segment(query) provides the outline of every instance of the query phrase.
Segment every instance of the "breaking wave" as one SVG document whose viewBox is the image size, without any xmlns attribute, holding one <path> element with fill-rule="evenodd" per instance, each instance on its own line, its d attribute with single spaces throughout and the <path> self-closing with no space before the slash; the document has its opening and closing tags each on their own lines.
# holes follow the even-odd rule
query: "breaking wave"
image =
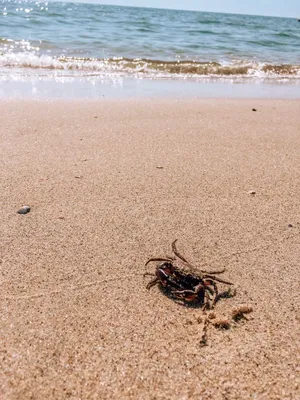
<svg viewBox="0 0 300 400">
<path fill-rule="evenodd" d="M 0 68 L 33 70 L 58 71 L 62 74 L 66 74 L 76 72 L 82 76 L 94 74 L 101 75 L 118 74 L 130 76 L 148 77 L 155 78 L 180 78 L 182 79 L 208 77 L 221 78 L 228 77 L 249 78 L 253 77 L 258 78 L 281 79 L 300 79 L 300 65 L 282 64 L 272 64 L 250 61 L 252 62 L 238 61 L 229 63 L 189 61 L 169 61 L 145 59 L 115 58 L 102 59 L 92 58 L 60 57 L 53 57 L 45 55 L 40 56 L 30 53 L 23 52 L 19 53 L 8 53 L 0 54 Z"/>
</svg>

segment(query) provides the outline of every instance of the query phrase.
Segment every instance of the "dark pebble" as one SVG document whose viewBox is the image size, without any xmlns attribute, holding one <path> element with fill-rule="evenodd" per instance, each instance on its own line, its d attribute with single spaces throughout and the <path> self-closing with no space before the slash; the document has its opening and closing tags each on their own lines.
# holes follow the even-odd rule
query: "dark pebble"
<svg viewBox="0 0 300 400">
<path fill-rule="evenodd" d="M 292 224 L 288 224 L 288 227 L 291 228 L 294 226 Z"/>
<path fill-rule="evenodd" d="M 254 108 L 251 110 L 255 112 L 258 110 Z"/>
<path fill-rule="evenodd" d="M 31 208 L 28 206 L 24 206 L 20 208 L 17 212 L 19 214 L 26 214 L 30 212 Z"/>
</svg>

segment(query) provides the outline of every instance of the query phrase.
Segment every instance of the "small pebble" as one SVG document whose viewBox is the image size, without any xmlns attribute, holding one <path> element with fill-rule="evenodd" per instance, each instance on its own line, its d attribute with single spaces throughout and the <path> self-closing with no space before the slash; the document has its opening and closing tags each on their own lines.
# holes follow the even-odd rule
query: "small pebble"
<svg viewBox="0 0 300 400">
<path fill-rule="evenodd" d="M 80 179 L 83 177 L 79 175 L 78 175 L 76 176 L 75 177 L 75 178 Z"/>
<path fill-rule="evenodd" d="M 294 226 L 292 224 L 288 224 L 288 227 L 291 228 Z"/>
<path fill-rule="evenodd" d="M 26 214 L 30 212 L 31 208 L 28 206 L 23 206 L 16 212 L 19 214 Z"/>
<path fill-rule="evenodd" d="M 156 166 L 157 169 L 163 169 L 163 166 Z"/>
<path fill-rule="evenodd" d="M 251 110 L 255 112 L 258 110 L 254 108 Z"/>
<path fill-rule="evenodd" d="M 256 192 L 252 190 L 247 193 L 250 195 L 255 195 L 256 193 Z"/>
</svg>

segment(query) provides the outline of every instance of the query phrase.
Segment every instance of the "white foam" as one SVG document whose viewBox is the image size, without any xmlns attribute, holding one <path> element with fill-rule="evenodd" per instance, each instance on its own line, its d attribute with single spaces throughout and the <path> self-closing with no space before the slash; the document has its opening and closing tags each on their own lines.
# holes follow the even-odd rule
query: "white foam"
<svg viewBox="0 0 300 400">
<path fill-rule="evenodd" d="M 284 70 L 280 73 L 276 72 L 276 68 L 272 69 L 272 66 L 266 69 L 266 64 L 255 62 L 244 63 L 240 61 L 230 64 L 224 62 L 222 65 L 207 63 L 207 70 L 204 74 L 191 72 L 183 65 L 179 72 L 172 72 L 168 71 L 168 65 L 161 67 L 163 61 L 157 65 L 150 61 L 142 60 L 129 60 L 118 58 L 109 60 L 70 58 L 62 57 L 58 58 L 47 55 L 39 55 L 34 51 L 14 52 L 8 51 L 0 55 L 0 69 L 4 70 L 10 69 L 10 74 L 16 73 L 20 74 L 20 69 L 25 74 L 60 76 L 111 76 L 116 75 L 140 78 L 163 79 L 192 79 L 201 80 L 213 79 L 234 80 L 251 79 L 286 80 L 288 81 L 300 79 L 300 66 Z M 246 73 L 235 72 L 244 68 Z M 24 41 L 24 46 L 29 45 Z M 198 65 L 191 63 L 191 66 Z M 201 64 L 198 69 L 201 71 Z"/>
</svg>

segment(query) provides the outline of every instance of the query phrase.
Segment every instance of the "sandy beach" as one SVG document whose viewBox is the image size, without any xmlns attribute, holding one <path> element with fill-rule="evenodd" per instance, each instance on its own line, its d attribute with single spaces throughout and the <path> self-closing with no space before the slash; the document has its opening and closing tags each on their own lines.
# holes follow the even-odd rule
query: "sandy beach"
<svg viewBox="0 0 300 400">
<path fill-rule="evenodd" d="M 300 100 L 211 99 L 193 100 L 104 100 L 95 101 L 1 101 L 0 125 L 1 195 L 0 268 L 0 399 L 145 399 L 281 399 L 298 399 L 300 390 L 300 317 L 299 313 L 300 295 L 299 275 L 300 267 Z M 182 306 L 154 287 L 149 291 L 145 288 L 151 277 L 143 277 L 145 272 L 155 272 L 155 263 L 145 266 L 148 257 L 169 255 L 173 239 L 178 239 L 178 248 L 190 262 L 204 269 L 227 269 L 223 276 L 234 283 L 236 296 L 219 300 L 214 311 L 218 318 L 228 318 L 236 307 L 243 305 L 254 308 L 247 319 L 232 324 L 229 330 L 220 330 L 209 324 L 206 347 L 200 344 L 203 331 L 202 309 Z M 17 211 L 23 204 L 31 207 L 30 213 L 20 216 Z"/>
</svg>

